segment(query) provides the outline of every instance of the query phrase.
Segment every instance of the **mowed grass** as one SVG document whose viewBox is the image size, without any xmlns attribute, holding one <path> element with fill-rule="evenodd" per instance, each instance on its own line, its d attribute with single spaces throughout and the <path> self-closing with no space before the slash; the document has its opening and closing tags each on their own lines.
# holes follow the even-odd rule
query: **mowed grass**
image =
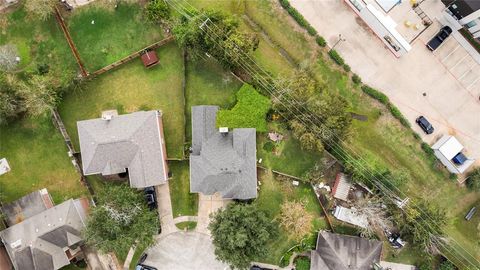
<svg viewBox="0 0 480 270">
<path fill-rule="evenodd" d="M 169 163 L 169 170 L 172 174 L 172 177 L 169 181 L 170 194 L 171 194 L 172 209 L 174 218 L 180 216 L 193 216 L 197 215 L 198 205 L 198 194 L 190 193 L 190 180 L 189 165 L 188 161 L 173 161 Z"/>
<path fill-rule="evenodd" d="M 121 114 L 144 110 L 161 110 L 163 114 L 164 133 L 167 147 L 167 154 L 169 158 L 183 158 L 184 130 L 184 97 L 182 89 L 183 64 L 180 50 L 174 42 L 158 49 L 157 52 L 160 60 L 160 64 L 149 69 L 144 68 L 142 62 L 138 59 L 105 73 L 94 79 L 85 83 L 82 87 L 66 95 L 59 109 L 61 115 L 74 144 L 77 150 L 79 150 L 78 136 L 76 122 L 80 120 L 99 118 L 103 110 L 116 109 Z"/>
<path fill-rule="evenodd" d="M 45 21 L 40 20 L 28 15 L 21 4 L 15 11 L 0 15 L 0 46 L 7 44 L 14 45 L 20 58 L 20 62 L 15 71 L 37 72 L 39 65 L 48 64 L 51 74 L 58 79 L 69 79 L 73 73 L 75 73 L 77 69 L 76 63 L 66 41 L 62 31 L 53 16 Z"/>
<path fill-rule="evenodd" d="M 292 133 L 285 128 L 282 124 L 270 123 L 269 128 L 269 132 L 277 132 L 285 137 L 283 140 L 275 144 L 275 151 L 269 151 L 264 149 L 264 145 L 270 141 L 271 142 L 266 133 L 260 134 L 257 135 L 257 159 L 262 159 L 261 165 L 277 171 L 301 178 L 303 178 L 310 169 L 315 166 L 315 163 L 320 162 L 322 155 L 316 152 L 310 151 L 305 151 L 301 149 L 300 142 L 294 138 Z"/>
<path fill-rule="evenodd" d="M 232 107 L 235 103 L 236 99 L 235 94 L 242 85 L 242 83 L 233 76 L 230 72 L 226 71 L 213 59 L 200 59 L 195 61 L 189 60 L 186 67 L 186 119 L 186 133 L 187 141 L 191 141 L 191 107 L 198 105 L 216 105 L 226 109 Z"/>
<path fill-rule="evenodd" d="M 117 9 L 109 8 L 105 8 L 105 3 L 94 3 L 78 8 L 73 11 L 71 16 L 67 17 L 68 28 L 84 63 L 87 69 L 91 72 L 95 71 L 151 44 L 163 38 L 163 31 L 161 27 L 157 25 L 150 24 L 144 16 L 143 9 L 139 4 L 127 4 L 123 2 L 119 2 Z"/>
<path fill-rule="evenodd" d="M 316 233 L 320 229 L 326 229 L 326 225 L 324 219 L 320 216 L 321 208 L 317 201 L 316 196 L 311 188 L 306 184 L 301 183 L 299 187 L 294 187 L 290 181 L 280 181 L 273 175 L 271 171 L 259 171 L 258 178 L 261 183 L 258 197 L 255 202 L 261 210 L 265 211 L 272 220 L 276 220 L 279 216 L 281 211 L 281 205 L 286 201 L 291 201 L 304 202 L 307 211 L 315 217 L 312 226 L 312 233 Z M 282 256 L 287 250 L 298 242 L 289 237 L 289 232 L 280 226 L 279 235 L 271 242 L 267 244 L 268 254 L 265 258 L 258 258 L 259 261 L 278 265 Z"/>
<path fill-rule="evenodd" d="M 6 158 L 11 168 L 10 172 L 0 176 L 0 193 L 3 197 L 0 199 L 6 203 L 17 199 L 29 193 L 43 188 L 47 188 L 51 195 L 55 203 L 59 203 L 70 198 L 75 198 L 87 195 L 87 190 L 80 182 L 80 176 L 75 170 L 68 156 L 67 149 L 59 132 L 53 125 L 52 121 L 49 117 L 33 119 L 27 118 L 16 122 L 7 126 L 0 126 L 0 158 Z"/>
</svg>

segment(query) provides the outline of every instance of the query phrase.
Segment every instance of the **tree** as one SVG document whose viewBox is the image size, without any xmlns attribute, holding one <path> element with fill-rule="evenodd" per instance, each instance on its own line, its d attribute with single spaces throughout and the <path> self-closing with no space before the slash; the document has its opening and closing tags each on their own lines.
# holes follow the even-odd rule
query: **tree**
<svg viewBox="0 0 480 270">
<path fill-rule="evenodd" d="M 14 118 L 24 111 L 24 109 L 21 105 L 21 99 L 18 95 L 16 88 L 17 83 L 18 85 L 18 80 L 16 76 L 12 74 L 7 74 L 0 71 L 0 125 L 7 123 L 10 119 Z"/>
<path fill-rule="evenodd" d="M 266 214 L 258 209 L 255 204 L 249 204 L 233 203 L 228 205 L 225 209 L 221 209 L 213 214 L 211 223 L 208 225 L 212 235 L 216 258 L 228 264 L 233 268 L 240 269 L 246 269 L 252 260 L 265 256 L 267 252 L 266 247 L 267 242 L 277 235 L 278 231 L 278 225 L 274 222 L 268 219 Z"/>
<path fill-rule="evenodd" d="M 281 224 L 289 234 L 294 239 L 298 241 L 309 234 L 312 229 L 313 215 L 305 209 L 305 203 L 293 201 L 287 201 L 282 204 L 281 209 L 280 217 L 279 219 Z"/>
<path fill-rule="evenodd" d="M 159 221 L 155 212 L 149 210 L 146 206 L 142 193 L 135 190 L 124 184 L 119 185 L 106 185 L 104 189 L 100 191 L 97 197 L 97 207 L 92 209 L 84 234 L 87 244 L 91 245 L 103 252 L 114 252 L 117 254 L 125 254 L 131 246 L 137 242 L 147 247 L 154 243 L 154 235 L 158 233 Z"/>
<path fill-rule="evenodd" d="M 17 66 L 18 62 L 16 58 L 18 57 L 18 54 L 16 46 L 9 44 L 5 44 L 7 45 L 0 46 L 0 71 L 8 71 L 12 70 Z"/>
<path fill-rule="evenodd" d="M 57 90 L 53 84 L 53 78 L 50 76 L 34 75 L 29 78 L 28 82 L 19 81 L 18 88 L 18 94 L 22 99 L 22 105 L 27 113 L 32 116 L 38 116 L 43 115 L 48 112 L 55 107 L 60 98 Z"/>
<path fill-rule="evenodd" d="M 378 196 L 376 197 L 369 197 L 355 200 L 354 206 L 358 214 L 366 217 L 369 223 L 368 227 L 363 229 L 362 233 L 370 237 L 371 236 L 375 235 L 376 229 L 381 229 L 382 231 L 389 230 L 393 227 L 392 219 L 389 214 L 387 210 L 384 206 L 383 200 Z"/>
<path fill-rule="evenodd" d="M 401 233 L 409 241 L 420 249 L 428 253 L 435 251 L 436 243 L 438 241 L 442 241 L 441 238 L 444 233 L 444 228 L 447 222 L 446 215 L 444 211 L 438 208 L 437 204 L 430 204 L 423 200 L 417 201 L 412 199 L 412 202 L 405 206 L 403 211 L 397 208 L 392 212 L 394 222 L 400 227 Z"/>
<path fill-rule="evenodd" d="M 147 18 L 151 21 L 157 23 L 162 22 L 166 22 L 169 18 L 170 20 L 170 8 L 168 4 L 166 4 L 164 0 L 152 0 L 148 2 L 148 3 L 145 10 Z"/>
<path fill-rule="evenodd" d="M 444 260 L 439 266 L 438 270 L 457 270 L 457 269 L 454 264 L 447 260 Z"/>
<path fill-rule="evenodd" d="M 466 184 L 468 188 L 474 191 L 480 191 L 480 168 L 477 168 L 470 172 L 467 177 Z"/>
<path fill-rule="evenodd" d="M 299 140 L 302 149 L 309 151 L 316 151 L 320 153 L 322 153 L 324 149 L 321 139 L 315 134 L 309 131 L 305 125 L 301 122 L 295 119 L 292 120 L 288 122 L 295 138 Z"/>
<path fill-rule="evenodd" d="M 238 20 L 230 15 L 227 15 L 218 11 L 207 10 L 202 15 L 198 14 L 190 19 L 184 18 L 173 27 L 173 33 L 176 37 L 176 41 L 183 47 L 187 49 L 191 56 L 195 58 L 206 53 L 220 61 L 226 68 L 238 68 L 240 62 L 244 57 L 240 55 L 248 54 L 258 46 L 258 40 L 254 36 L 250 36 L 238 30 L 239 25 Z"/>
<path fill-rule="evenodd" d="M 46 20 L 53 14 L 56 1 L 54 0 L 27 0 L 25 3 L 25 7 L 28 12 L 44 21 Z"/>
</svg>

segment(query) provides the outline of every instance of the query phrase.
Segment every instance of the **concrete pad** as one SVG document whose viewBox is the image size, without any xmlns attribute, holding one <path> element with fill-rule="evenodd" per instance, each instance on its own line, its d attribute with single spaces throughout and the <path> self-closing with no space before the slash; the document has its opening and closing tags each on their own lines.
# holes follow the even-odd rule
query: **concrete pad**
<svg viewBox="0 0 480 270">
<path fill-rule="evenodd" d="M 477 165 L 480 165 L 480 105 L 479 96 L 474 96 L 471 91 L 477 84 L 469 88 L 455 77 L 437 56 L 425 47 L 426 42 L 437 33 L 441 25 L 435 18 L 441 16 L 442 5 L 441 1 L 425 1 L 421 6 L 434 22 L 412 45 L 412 49 L 400 58 L 396 58 L 370 30 L 349 6 L 342 0 L 313 1 L 307 0 L 291 0 L 291 4 L 298 10 L 327 41 L 330 46 L 337 41 L 339 33 L 347 40 L 339 44 L 336 48 L 350 66 L 362 79 L 366 83 L 386 94 L 412 124 L 412 128 L 421 135 L 424 141 L 431 144 L 435 143 L 435 138 L 445 134 L 455 135 L 469 152 L 471 157 L 477 159 Z M 423 115 L 431 121 L 435 128 L 435 133 L 431 135 L 425 135 L 414 121 L 419 115 Z M 443 58 L 452 48 L 456 48 L 456 39 L 449 38 L 449 43 L 444 44 L 441 48 L 440 53 Z M 448 62 L 450 67 L 454 67 L 463 54 L 461 47 L 459 55 L 455 56 L 453 64 Z M 427 93 L 426 98 L 421 94 Z"/>
<path fill-rule="evenodd" d="M 214 247 L 210 238 L 208 235 L 196 232 L 176 232 L 159 238 L 157 244 L 146 251 L 148 256 L 144 263 L 146 265 L 155 267 L 159 270 L 169 270 L 173 269 L 178 270 L 189 270 L 193 269 L 204 270 L 225 270 L 229 269 L 229 266 L 215 259 Z"/>
<path fill-rule="evenodd" d="M 200 193 L 199 196 L 198 222 L 197 223 L 196 231 L 206 234 L 210 234 L 210 231 L 208 229 L 208 225 L 210 222 L 210 215 L 219 209 L 225 206 L 233 200 L 227 199 L 223 199 L 220 194 L 208 195 L 204 195 Z"/>
</svg>

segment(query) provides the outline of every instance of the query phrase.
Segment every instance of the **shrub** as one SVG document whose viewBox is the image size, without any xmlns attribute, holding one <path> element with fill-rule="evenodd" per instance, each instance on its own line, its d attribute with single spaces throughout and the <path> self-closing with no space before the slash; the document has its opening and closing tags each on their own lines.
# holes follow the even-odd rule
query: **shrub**
<svg viewBox="0 0 480 270">
<path fill-rule="evenodd" d="M 377 100 L 383 104 L 387 105 L 390 103 L 388 97 L 379 91 L 366 85 L 365 85 L 361 87 L 362 91 L 373 98 Z"/>
<path fill-rule="evenodd" d="M 421 146 L 422 150 L 428 155 L 434 155 L 434 151 L 433 150 L 427 143 L 423 142 L 422 141 Z"/>
<path fill-rule="evenodd" d="M 467 187 L 472 190 L 476 191 L 480 191 L 480 168 L 476 168 L 476 169 L 469 173 L 468 172 L 466 183 Z"/>
<path fill-rule="evenodd" d="M 289 0 L 280 0 L 280 5 L 285 9 L 302 28 L 306 29 L 308 33 L 312 36 L 314 36 L 318 33 L 303 16 L 296 9 L 292 7 L 288 1 Z"/>
<path fill-rule="evenodd" d="M 390 103 L 389 104 L 388 106 L 391 113 L 397 120 L 399 120 L 402 125 L 406 127 L 410 127 L 410 123 L 408 121 L 403 115 L 397 107 Z"/>
<path fill-rule="evenodd" d="M 310 259 L 307 257 L 302 256 L 295 259 L 295 269 L 298 270 L 309 270 L 310 268 Z"/>
<path fill-rule="evenodd" d="M 268 152 L 272 152 L 274 150 L 275 146 L 271 141 L 266 142 L 263 146 L 263 149 Z"/>
<path fill-rule="evenodd" d="M 352 76 L 352 80 L 354 84 L 360 84 L 362 81 L 360 77 L 356 74 L 354 73 Z"/>
<path fill-rule="evenodd" d="M 162 22 L 160 21 L 165 20 L 169 19 L 170 15 L 170 10 L 168 5 L 162 0 L 152 0 L 148 2 L 148 3 L 145 10 L 147 18 L 151 21 L 154 22 Z"/>
<path fill-rule="evenodd" d="M 344 59 L 341 57 L 337 51 L 332 49 L 328 53 L 331 59 L 337 63 L 338 65 L 343 66 L 345 63 Z"/>
<path fill-rule="evenodd" d="M 324 47 L 327 45 L 326 40 L 321 36 L 317 35 L 316 38 L 316 42 L 319 46 Z"/>
<path fill-rule="evenodd" d="M 351 67 L 347 64 L 343 64 L 343 68 L 346 72 L 350 72 L 351 71 Z"/>
<path fill-rule="evenodd" d="M 421 138 L 419 134 L 417 132 L 413 131 L 412 130 L 412 134 L 414 138 L 420 140 Z"/>
</svg>

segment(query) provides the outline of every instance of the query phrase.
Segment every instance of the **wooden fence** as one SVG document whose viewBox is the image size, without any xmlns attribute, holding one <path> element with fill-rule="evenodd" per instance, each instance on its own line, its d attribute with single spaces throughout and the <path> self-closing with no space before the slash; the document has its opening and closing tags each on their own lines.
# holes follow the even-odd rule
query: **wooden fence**
<svg viewBox="0 0 480 270">
<path fill-rule="evenodd" d="M 141 53 L 145 51 L 146 50 L 151 50 L 156 49 L 174 40 L 174 36 L 170 35 L 166 37 L 166 38 L 159 41 L 146 47 L 127 56 L 117 61 L 98 70 L 89 75 L 92 77 L 94 77 L 104 73 L 119 66 L 132 60 L 141 55 Z"/>
</svg>

